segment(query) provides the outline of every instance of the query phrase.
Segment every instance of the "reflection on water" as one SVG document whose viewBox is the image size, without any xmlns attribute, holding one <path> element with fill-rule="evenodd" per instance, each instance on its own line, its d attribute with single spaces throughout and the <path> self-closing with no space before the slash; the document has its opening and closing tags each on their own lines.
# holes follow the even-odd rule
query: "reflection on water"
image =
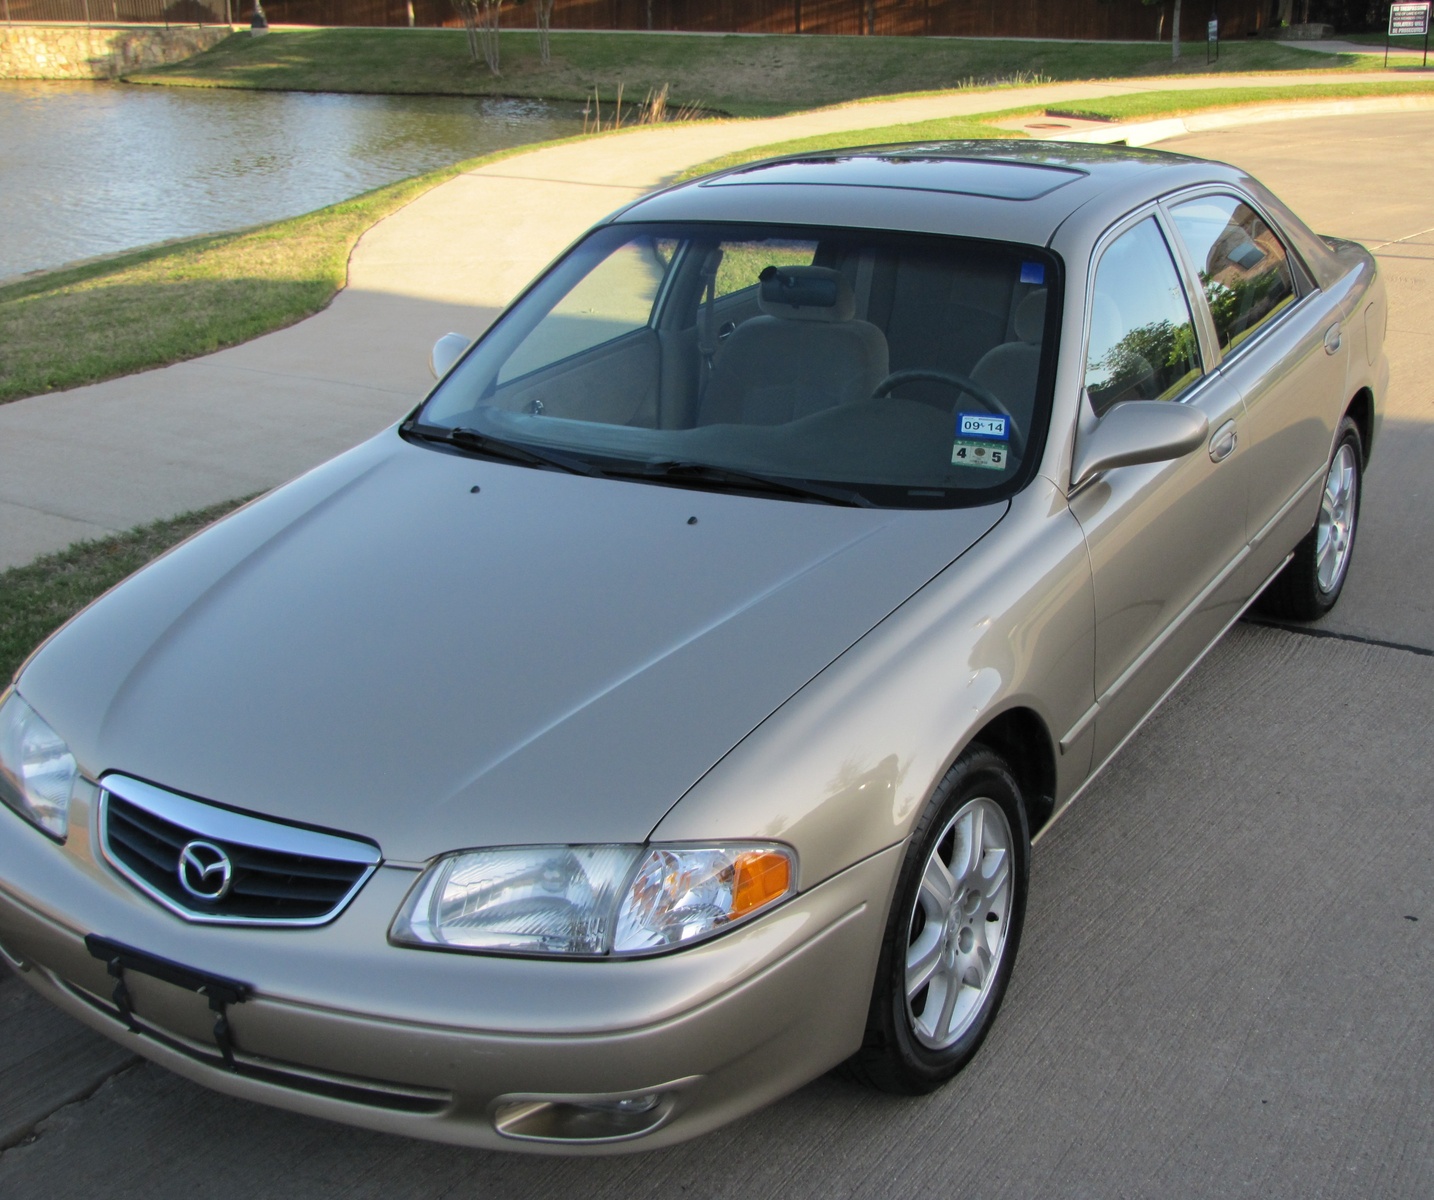
<svg viewBox="0 0 1434 1200">
<path fill-rule="evenodd" d="M 359 96 L 73 83 L 0 82 L 0 278 L 177 237 L 220 231 L 308 212 L 385 183 L 495 149 L 581 132 L 581 114 L 571 105 L 479 98 Z"/>
</svg>

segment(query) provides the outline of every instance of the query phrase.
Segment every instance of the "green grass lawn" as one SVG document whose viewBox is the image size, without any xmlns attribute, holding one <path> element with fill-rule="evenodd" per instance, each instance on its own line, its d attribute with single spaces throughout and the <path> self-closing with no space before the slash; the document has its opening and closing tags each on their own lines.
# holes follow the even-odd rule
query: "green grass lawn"
<svg viewBox="0 0 1434 1200">
<path fill-rule="evenodd" d="M 465 35 L 460 30 L 280 29 L 258 39 L 244 32 L 185 62 L 131 76 L 131 81 L 155 84 L 373 93 L 486 94 L 580 100 L 596 87 L 609 103 L 621 81 L 626 97 L 639 101 L 648 89 L 670 83 L 673 104 L 695 104 L 740 117 L 769 115 L 875 96 L 1043 78 L 1053 80 L 1261 71 L 1310 71 L 1368 66 L 1359 56 L 1318 57 L 1266 41 L 1239 41 L 1224 45 L 1219 63 L 1207 69 L 1202 48 L 1191 46 L 1178 64 L 1171 64 L 1168 43 L 1111 44 L 900 37 L 764 36 L 701 36 L 554 32 L 552 65 L 540 65 L 536 33 L 513 31 L 502 34 L 503 77 L 495 78 L 469 57 Z"/>
<path fill-rule="evenodd" d="M 79 543 L 61 552 L 0 573 L 0 688 L 4 685 L 40 641 L 101 594 L 163 552 L 245 502 L 236 500 L 145 526 L 109 538 Z"/>
<path fill-rule="evenodd" d="M 531 148 L 519 146 L 392 184 L 306 215 L 247 230 L 180 241 L 40 274 L 0 288 L 0 402 L 107 379 L 213 352 L 299 321 L 324 307 L 346 282 L 348 257 L 356 240 L 379 220 L 460 171 Z"/>
<path fill-rule="evenodd" d="M 1386 34 L 1382 32 L 1369 32 L 1371 33 L 1336 34 L 1337 40 L 1366 45 L 1374 52 L 1382 54 L 1386 41 Z M 1402 36 L 1389 39 L 1390 48 L 1414 51 L 1422 51 L 1426 40 L 1421 36 Z"/>
<path fill-rule="evenodd" d="M 357 238 L 381 218 L 436 181 L 422 176 L 304 216 L 245 231 L 186 240 L 44 274 L 0 288 L 0 402 L 97 381 L 211 352 L 300 320 L 325 306 L 346 280 L 348 254 Z"/>
<path fill-rule="evenodd" d="M 935 141 L 1025 137 L 1023 133 L 1000 129 L 978 118 L 954 117 L 845 132 L 824 134 L 779 142 L 718 157 L 684 171 L 677 178 L 681 181 L 773 156 L 808 153 L 854 146 L 913 141 Z"/>
</svg>

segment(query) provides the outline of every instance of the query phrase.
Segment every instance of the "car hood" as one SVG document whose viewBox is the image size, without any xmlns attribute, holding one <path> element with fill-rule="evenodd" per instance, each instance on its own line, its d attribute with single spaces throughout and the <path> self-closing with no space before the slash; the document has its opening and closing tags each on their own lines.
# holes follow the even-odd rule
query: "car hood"
<svg viewBox="0 0 1434 1200">
<path fill-rule="evenodd" d="M 248 507 L 154 563 L 82 613 L 31 659 L 18 682 L 21 693 L 67 739 L 87 773 L 118 771 L 227 806 L 375 839 L 390 860 L 414 862 L 470 845 L 641 840 L 700 776 L 797 690 L 996 524 L 1008 505 L 941 511 L 866 510 L 580 477 L 467 458 L 407 443 L 391 430 Z"/>
</svg>

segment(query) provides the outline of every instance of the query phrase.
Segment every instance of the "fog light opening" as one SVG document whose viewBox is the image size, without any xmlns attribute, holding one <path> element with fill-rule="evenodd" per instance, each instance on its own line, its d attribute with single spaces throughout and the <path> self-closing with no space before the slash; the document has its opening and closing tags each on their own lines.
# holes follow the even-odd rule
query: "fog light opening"
<svg viewBox="0 0 1434 1200">
<path fill-rule="evenodd" d="M 654 1131 L 667 1121 L 675 1109 L 680 1090 L 694 1080 L 683 1080 L 648 1091 L 582 1096 L 503 1096 L 494 1104 L 492 1120 L 499 1135 L 520 1140 L 578 1143 L 608 1142 L 639 1137 Z"/>
</svg>

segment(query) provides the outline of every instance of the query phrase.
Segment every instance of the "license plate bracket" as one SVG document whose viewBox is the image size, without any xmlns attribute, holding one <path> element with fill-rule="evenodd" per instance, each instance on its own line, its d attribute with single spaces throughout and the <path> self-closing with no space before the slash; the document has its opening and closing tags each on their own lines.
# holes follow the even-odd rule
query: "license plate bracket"
<svg viewBox="0 0 1434 1200">
<path fill-rule="evenodd" d="M 213 1032 L 214 1040 L 229 1070 L 236 1070 L 232 1032 L 228 1020 L 227 1006 L 244 1002 L 254 993 L 252 985 L 231 978 L 210 974 L 96 934 L 88 934 L 85 939 L 86 947 L 91 956 L 105 963 L 109 974 L 116 982 L 111 998 L 120 1015 L 132 1032 L 146 1033 L 136 1016 L 125 976 L 126 971 L 134 971 L 204 996 L 216 1018 Z"/>
</svg>

